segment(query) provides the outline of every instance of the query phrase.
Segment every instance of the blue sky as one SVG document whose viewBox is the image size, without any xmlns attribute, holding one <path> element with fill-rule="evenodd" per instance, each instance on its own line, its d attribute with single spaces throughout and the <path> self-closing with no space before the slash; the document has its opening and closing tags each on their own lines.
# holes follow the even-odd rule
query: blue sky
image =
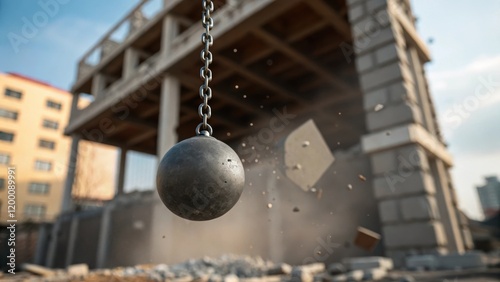
<svg viewBox="0 0 500 282">
<path fill-rule="evenodd" d="M 475 1 L 465 0 L 431 1 L 412 1 L 414 12 L 418 19 L 418 31 L 424 40 L 433 39 L 430 45 L 433 61 L 425 65 L 430 87 L 444 134 L 455 160 L 455 166 L 452 173 L 461 204 L 467 214 L 477 218 L 481 215 L 474 186 L 482 183 L 484 175 L 500 175 L 500 54 L 500 0 L 483 0 L 480 5 Z M 139 1 L 135 0 L 18 0 L 14 1 L 0 1 L 0 72 L 18 72 L 49 83 L 67 90 L 74 81 L 77 61 L 94 44 Z M 147 181 L 148 177 L 129 177 L 126 182 L 129 189 Z M 139 163 L 146 171 L 154 171 L 154 163 L 150 160 Z M 40 3 L 58 3 L 49 7 L 45 20 L 40 14 L 44 9 Z M 36 31 L 28 28 L 26 22 L 32 23 Z M 130 161 L 129 171 L 136 170 Z M 24 40 L 11 41 L 24 35 Z"/>
</svg>

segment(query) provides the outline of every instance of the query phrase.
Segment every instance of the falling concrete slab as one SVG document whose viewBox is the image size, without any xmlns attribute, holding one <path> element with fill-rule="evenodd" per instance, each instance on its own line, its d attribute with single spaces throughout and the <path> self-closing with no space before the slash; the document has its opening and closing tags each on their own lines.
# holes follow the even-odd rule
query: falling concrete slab
<svg viewBox="0 0 500 282">
<path fill-rule="evenodd" d="M 305 191 L 308 191 L 312 188 L 334 161 L 334 157 L 323 137 L 313 120 L 310 119 L 293 131 L 285 138 L 283 147 L 284 153 L 284 167 L 285 175 L 295 184 Z"/>
<path fill-rule="evenodd" d="M 357 234 L 354 241 L 354 244 L 359 247 L 368 251 L 372 251 L 380 240 L 381 238 L 380 234 L 370 230 L 363 227 L 358 227 L 357 232 Z"/>
</svg>

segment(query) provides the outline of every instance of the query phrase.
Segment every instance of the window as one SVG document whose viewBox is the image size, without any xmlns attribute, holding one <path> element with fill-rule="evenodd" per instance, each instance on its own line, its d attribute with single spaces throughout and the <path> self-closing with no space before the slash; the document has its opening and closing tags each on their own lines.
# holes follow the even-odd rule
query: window
<svg viewBox="0 0 500 282">
<path fill-rule="evenodd" d="M 46 105 L 49 108 L 58 109 L 56 110 L 61 110 L 62 106 L 62 104 L 57 102 L 55 102 L 51 100 L 47 100 Z"/>
<path fill-rule="evenodd" d="M 36 160 L 35 165 L 35 170 L 44 171 L 50 171 L 52 167 L 52 163 L 47 161 L 44 161 Z"/>
<path fill-rule="evenodd" d="M 14 111 L 10 111 L 5 109 L 0 109 L 0 117 L 6 118 L 8 119 L 17 120 L 18 116 L 18 113 Z"/>
<path fill-rule="evenodd" d="M 17 99 L 21 99 L 22 98 L 22 94 L 21 92 L 12 90 L 7 88 L 5 91 L 5 96 L 12 97 Z"/>
<path fill-rule="evenodd" d="M 41 139 L 39 141 L 39 147 L 44 148 L 51 149 L 49 150 L 54 150 L 55 148 L 55 143 L 56 142 L 47 140 Z"/>
<path fill-rule="evenodd" d="M 50 187 L 51 186 L 47 183 L 43 183 L 33 182 L 29 184 L 29 190 L 28 188 L 29 193 L 34 194 L 48 194 Z"/>
<path fill-rule="evenodd" d="M 43 121 L 43 127 L 51 129 L 53 129 L 57 130 L 58 128 L 58 123 L 57 121 L 53 121 L 45 119 Z"/>
<path fill-rule="evenodd" d="M 41 217 L 45 216 L 46 211 L 46 207 L 44 205 L 38 204 L 26 204 L 24 208 L 24 215 L 28 217 Z"/>
<path fill-rule="evenodd" d="M 14 134 L 12 133 L 6 132 L 4 131 L 0 131 L 0 140 L 9 142 L 13 142 L 14 136 Z"/>
<path fill-rule="evenodd" d="M 3 178 L 0 178 L 0 190 L 6 189 L 5 188 L 6 181 L 5 180 L 7 179 Z"/>
<path fill-rule="evenodd" d="M 0 153 L 0 164 L 4 165 L 8 165 L 10 162 L 10 155 L 6 153 Z"/>
</svg>

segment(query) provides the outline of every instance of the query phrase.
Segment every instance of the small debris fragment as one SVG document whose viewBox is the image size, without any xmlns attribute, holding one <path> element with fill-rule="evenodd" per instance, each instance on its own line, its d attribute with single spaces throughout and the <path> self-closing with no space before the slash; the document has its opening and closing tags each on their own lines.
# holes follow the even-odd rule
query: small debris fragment
<svg viewBox="0 0 500 282">
<path fill-rule="evenodd" d="M 357 230 L 357 234 L 354 241 L 354 244 L 359 247 L 368 251 L 372 251 L 380 240 L 381 239 L 381 235 L 375 232 L 368 229 L 362 227 L 358 227 Z"/>
<path fill-rule="evenodd" d="M 317 191 L 318 190 L 314 187 L 311 187 L 310 190 L 311 192 L 316 193 Z"/>
<path fill-rule="evenodd" d="M 352 190 L 353 188 L 351 184 L 348 184 L 347 186 L 349 190 Z"/>
<path fill-rule="evenodd" d="M 310 142 L 306 140 L 306 142 L 305 140 L 302 144 L 302 148 L 303 146 L 304 148 L 309 146 L 310 144 Z"/>
<path fill-rule="evenodd" d="M 374 108 L 374 111 L 377 112 L 383 109 L 384 107 L 385 106 L 381 104 L 377 104 Z"/>
<path fill-rule="evenodd" d="M 298 212 L 301 210 L 297 207 L 294 207 L 293 210 L 293 212 Z"/>
<path fill-rule="evenodd" d="M 302 169 L 302 168 L 301 164 L 296 164 L 293 168 L 294 170 L 298 170 Z"/>
<path fill-rule="evenodd" d="M 235 89 L 239 89 L 239 85 L 235 85 Z"/>
<path fill-rule="evenodd" d="M 273 203 L 268 203 L 267 206 L 270 210 L 271 209 L 273 205 L 271 204 Z"/>
<path fill-rule="evenodd" d="M 319 189 L 317 193 L 317 199 L 320 200 L 322 198 L 323 190 L 321 189 Z"/>
<path fill-rule="evenodd" d="M 247 97 L 247 95 L 242 95 L 244 96 L 242 97 L 246 99 Z"/>
<path fill-rule="evenodd" d="M 361 174 L 359 174 L 358 177 L 360 180 L 364 182 L 365 180 L 366 182 L 366 177 Z"/>
</svg>

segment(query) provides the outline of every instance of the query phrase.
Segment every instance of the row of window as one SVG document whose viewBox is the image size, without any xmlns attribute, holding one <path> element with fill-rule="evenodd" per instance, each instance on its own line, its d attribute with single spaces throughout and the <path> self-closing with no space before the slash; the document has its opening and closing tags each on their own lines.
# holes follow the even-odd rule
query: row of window
<svg viewBox="0 0 500 282">
<path fill-rule="evenodd" d="M 23 216 L 27 218 L 43 219 L 46 215 L 46 206 L 42 204 L 26 204 L 24 207 L 24 211 Z M 1 213 L 2 204 L 0 201 L 0 211 Z"/>
<path fill-rule="evenodd" d="M 46 140 L 44 139 L 40 139 L 38 145 L 38 147 L 51 150 L 54 150 L 56 145 L 55 141 Z M 14 138 L 14 136 L 13 134 L 0 131 L 0 140 L 6 141 L 8 142 L 12 142 Z M 6 158 L 5 156 L 6 154 L 0 152 L 0 160 L 0 164 L 5 164 L 5 163 L 1 161 L 2 158 Z"/>
<path fill-rule="evenodd" d="M 13 133 L 1 130 L 0 131 L 0 141 L 11 142 L 15 141 L 14 140 L 15 134 Z M 52 149 L 52 151 L 55 147 L 55 142 L 48 140 L 39 139 L 39 147 L 50 149 Z"/>
<path fill-rule="evenodd" d="M 50 185 L 49 183 L 37 182 L 30 182 L 28 186 L 28 192 L 31 194 L 48 194 L 50 189 Z M 4 178 L 0 178 L 0 190 L 6 189 L 5 188 L 7 184 L 7 180 Z"/>
<path fill-rule="evenodd" d="M 48 161 L 36 160 L 35 163 L 35 167 L 34 165 L 35 170 L 44 171 L 51 171 L 52 167 L 52 162 Z M 0 165 L 9 165 L 10 163 L 10 155 L 6 153 L 0 153 Z"/>
<path fill-rule="evenodd" d="M 46 215 L 46 206 L 41 204 L 28 204 L 24 206 L 24 211 L 23 216 L 26 218 L 43 219 Z M 0 201 L 0 211 L 1 213 L 2 204 Z"/>
<path fill-rule="evenodd" d="M 22 97 L 22 92 L 13 90 L 8 88 L 6 89 L 5 90 L 5 96 L 17 99 L 21 99 Z M 62 104 L 49 99 L 49 100 L 46 101 L 46 107 L 58 110 L 61 110 L 62 106 Z"/>
<path fill-rule="evenodd" d="M 18 118 L 18 113 L 16 112 L 0 108 L 0 117 L 7 118 L 5 119 L 17 120 Z M 56 121 L 51 120 L 47 119 L 44 119 L 42 123 L 42 126 L 45 128 L 57 130 L 59 127 L 59 123 Z"/>
</svg>

